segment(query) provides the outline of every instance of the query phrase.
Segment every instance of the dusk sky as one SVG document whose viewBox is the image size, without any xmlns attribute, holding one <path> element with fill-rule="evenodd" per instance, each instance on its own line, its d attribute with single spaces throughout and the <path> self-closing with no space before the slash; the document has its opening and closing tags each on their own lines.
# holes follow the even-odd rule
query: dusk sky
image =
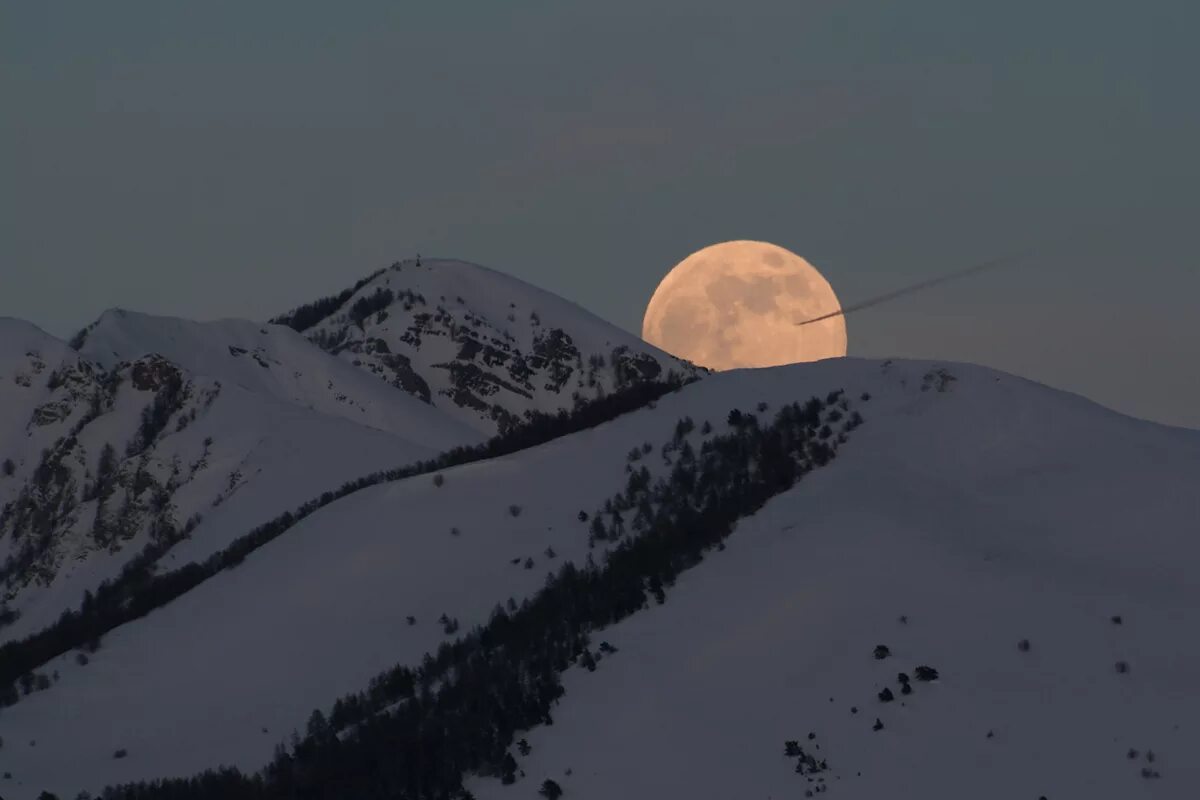
<svg viewBox="0 0 1200 800">
<path fill-rule="evenodd" d="M 1033 248 L 1030 259 L 853 314 L 847 318 L 850 355 L 921 357 L 979 362 L 1076 392 L 1133 415 L 1200 428 L 1200 265 L 1194 252 L 1200 175 L 1199 4 L 1182 0 L 964 3 L 960 0 L 731 2 L 679 1 L 394 3 L 378 2 L 0 2 L 0 315 L 21 317 L 65 337 L 111 306 L 201 319 L 269 316 L 349 285 L 364 274 L 416 253 L 477 261 L 553 291 L 634 332 L 661 276 L 691 252 L 724 239 L 761 239 L 787 247 L 814 263 L 846 305 L 1000 255 Z"/>
</svg>

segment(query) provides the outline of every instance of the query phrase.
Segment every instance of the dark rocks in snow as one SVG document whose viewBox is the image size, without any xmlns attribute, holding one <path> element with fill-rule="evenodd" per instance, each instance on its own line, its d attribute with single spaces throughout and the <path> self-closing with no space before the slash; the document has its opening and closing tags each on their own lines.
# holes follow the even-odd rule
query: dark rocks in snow
<svg viewBox="0 0 1200 800">
<path fill-rule="evenodd" d="M 909 684 L 910 680 L 908 675 L 904 672 L 900 672 L 897 676 L 897 680 L 901 685 L 905 685 Z"/>
<path fill-rule="evenodd" d="M 1113 615 L 1109 620 L 1115 625 L 1123 625 L 1123 619 L 1121 615 Z"/>
<path fill-rule="evenodd" d="M 882 702 L 886 703 L 891 702 L 895 699 L 892 691 L 889 688 L 885 688 L 878 693 L 878 699 Z"/>
<path fill-rule="evenodd" d="M 790 741 L 786 743 L 785 750 L 790 750 L 786 755 L 797 757 L 795 772 L 802 775 L 815 775 L 829 770 L 827 760 L 819 760 L 802 749 L 796 741 Z M 796 747 L 786 747 L 794 744 Z M 810 776 L 809 782 L 813 781 Z"/>
<path fill-rule="evenodd" d="M 1027 639 L 1021 639 L 1018 643 L 1017 647 L 1020 652 L 1029 652 L 1031 648 L 1031 642 Z"/>
<path fill-rule="evenodd" d="M 916 667 L 914 671 L 915 678 L 919 681 L 927 682 L 936 680 L 940 677 L 938 671 L 934 668 L 924 665 Z"/>
<path fill-rule="evenodd" d="M 1125 674 L 1129 672 L 1129 666 L 1127 662 L 1123 661 L 1118 661 L 1115 665 L 1116 672 L 1120 674 Z"/>
<path fill-rule="evenodd" d="M 884 727 L 882 721 L 877 717 L 871 729 L 876 732 L 882 730 Z"/>
<path fill-rule="evenodd" d="M 880 660 L 884 659 L 890 656 L 891 654 L 890 648 L 886 645 L 881 644 L 875 646 L 873 653 L 875 659 Z"/>
</svg>

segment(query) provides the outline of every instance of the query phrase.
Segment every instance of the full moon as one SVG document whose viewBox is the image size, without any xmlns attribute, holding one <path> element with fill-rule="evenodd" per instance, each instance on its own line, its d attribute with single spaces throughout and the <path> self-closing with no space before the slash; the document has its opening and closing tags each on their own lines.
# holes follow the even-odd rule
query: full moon
<svg viewBox="0 0 1200 800">
<path fill-rule="evenodd" d="M 690 255 L 674 267 L 659 284 L 645 311 L 642 336 L 646 341 L 674 355 L 715 370 L 770 366 L 845 356 L 847 351 L 846 327 L 842 315 L 801 327 L 797 324 L 842 309 L 830 283 L 806 259 L 773 244 L 754 241 L 730 241 L 709 246 Z"/>
</svg>

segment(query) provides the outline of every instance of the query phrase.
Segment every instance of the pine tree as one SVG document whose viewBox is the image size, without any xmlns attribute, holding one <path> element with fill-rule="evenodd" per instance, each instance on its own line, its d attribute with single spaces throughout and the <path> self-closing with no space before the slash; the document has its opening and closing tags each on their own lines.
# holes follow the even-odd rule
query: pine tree
<svg viewBox="0 0 1200 800">
<path fill-rule="evenodd" d="M 516 778 L 517 764 L 511 753 L 506 753 L 500 765 L 501 777 L 502 784 L 507 785 L 514 783 Z"/>
</svg>

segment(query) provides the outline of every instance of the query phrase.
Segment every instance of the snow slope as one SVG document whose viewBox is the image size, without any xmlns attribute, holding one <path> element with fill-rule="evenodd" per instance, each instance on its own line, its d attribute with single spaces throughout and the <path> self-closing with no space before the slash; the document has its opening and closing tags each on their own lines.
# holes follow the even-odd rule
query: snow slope
<svg viewBox="0 0 1200 800">
<path fill-rule="evenodd" d="M 110 309 L 71 342 L 79 352 L 19 320 L 0 320 L 0 619 L 7 609 L 21 614 L 15 623 L 0 625 L 0 641 L 27 635 L 51 623 L 148 546 L 188 535 L 164 561 L 168 566 L 203 558 L 247 529 L 351 479 L 481 440 L 537 411 L 553 412 L 634 382 L 696 371 L 568 302 L 487 268 L 451 261 L 403 262 L 374 276 L 303 335 L 286 326 L 238 320 L 199 322 Z M 151 442 L 138 441 L 146 414 L 158 407 L 163 425 Z M 103 461 L 106 446 L 115 452 L 112 470 Z"/>
<path fill-rule="evenodd" d="M 590 398 L 637 381 L 665 377 L 668 371 L 697 375 L 698 370 L 561 298 L 499 272 L 462 261 L 431 260 L 399 262 L 366 281 L 341 306 L 304 330 L 309 339 L 349 362 L 490 435 L 506 429 L 532 411 L 552 412 L 572 408 L 578 398 Z"/>
<path fill-rule="evenodd" d="M 594 673 L 572 668 L 554 724 L 526 736 L 533 753 L 520 764 L 528 778 L 510 787 L 478 778 L 468 787 L 482 800 L 528 796 L 546 778 L 555 779 L 571 798 L 796 797 L 824 786 L 838 798 L 1191 798 L 1200 790 L 1200 696 L 1194 685 L 1200 670 L 1200 589 L 1193 570 L 1200 550 L 1200 435 L 1118 417 L 1089 403 L 978 369 L 951 368 L 958 380 L 947 393 L 893 406 L 886 419 L 873 399 L 867 424 L 839 459 L 741 525 L 725 552 L 685 575 L 666 604 L 612 627 L 603 637 L 619 650 Z M 805 776 L 783 752 L 788 739 L 828 765 L 828 771 Z M 941 676 L 904 697 L 897 676 L 920 665 L 933 665 Z M 916 381 L 911 364 L 888 369 L 888 382 Z M 883 643 L 891 656 L 877 661 L 872 650 Z M 886 687 L 896 698 L 885 704 L 877 695 Z"/>
<path fill-rule="evenodd" d="M 0 554 L 8 560 L 5 602 L 20 618 L 0 630 L 0 639 L 18 638 L 44 628 L 148 546 L 186 535 L 165 560 L 170 566 L 206 556 L 246 530 L 329 489 L 373 471 L 400 466 L 482 438 L 478 432 L 334 358 L 289 329 L 240 321 L 201 323 L 116 311 L 107 313 L 89 329 L 80 353 L 23 323 L 3 321 L 0 381 Z M 146 414 L 158 407 L 162 426 L 145 442 Z M 6 454 L 12 453 L 15 475 L 3 476 Z M 106 447 L 111 453 L 111 468 L 102 467 Z"/>
<path fill-rule="evenodd" d="M 0 507 L 16 496 L 24 480 L 40 458 L 41 451 L 66 432 L 85 410 L 82 392 L 75 381 L 53 389 L 47 385 L 52 374 L 70 371 L 91 372 L 78 356 L 64 343 L 29 323 L 16 319 L 0 317 Z M 13 474 L 9 475 L 2 466 L 5 461 L 12 461 Z M 79 382 L 87 386 L 90 382 L 85 378 Z"/>
<path fill-rule="evenodd" d="M 82 356 L 107 368 L 150 354 L 158 354 L 191 373 L 241 387 L 251 393 L 280 400 L 327 415 L 345 418 L 355 423 L 399 434 L 420 446 L 436 450 L 483 438 L 427 405 L 378 383 L 341 359 L 333 358 L 287 327 L 237 320 L 202 322 L 111 309 L 90 328 L 80 350 Z"/>
<path fill-rule="evenodd" d="M 484 621 L 494 605 L 535 592 L 554 563 L 587 557 L 586 526 L 575 517 L 624 487 L 629 449 L 668 441 L 676 420 L 687 415 L 723 430 L 729 408 L 769 408 L 844 387 L 867 419 L 834 460 L 739 526 L 726 548 L 683 576 L 665 603 L 603 632 L 618 649 L 595 673 L 571 672 L 553 727 L 531 731 L 524 778 L 511 788 L 478 778 L 470 787 L 480 797 L 531 797 L 543 778 L 555 777 L 572 797 L 795 797 L 811 787 L 782 753 L 787 738 L 829 760 L 825 781 L 842 797 L 1068 797 L 1191 796 L 1200 776 L 1189 755 L 1200 743 L 1200 700 L 1188 681 L 1200 668 L 1200 644 L 1192 636 L 1200 593 L 1191 574 L 1198 549 L 1200 434 L 1127 419 L 1073 396 L 979 367 L 842 360 L 713 376 L 612 423 L 508 457 L 446 471 L 440 488 L 428 475 L 366 490 L 338 501 L 167 607 L 112 632 L 87 666 L 68 655 L 49 665 L 61 680 L 0 714 L 0 769 L 12 772 L 13 797 L 50 789 L 64 795 L 118 781 L 189 773 L 224 762 L 254 769 L 309 715 L 395 662 L 413 663 L 447 637 L 436 619 L 444 614 L 467 627 Z M 943 678 L 902 698 L 894 676 L 921 663 L 936 666 Z M 1157 753 L 1154 764 L 1125 757 L 1129 748 Z M 899 699 L 885 706 L 874 697 L 887 684 Z M 643 461 L 656 471 L 667 468 L 654 451 Z M 891 647 L 891 659 L 872 658 L 877 643 Z M 1142 767 L 1162 772 L 1159 779 L 1140 778 Z"/>
</svg>

